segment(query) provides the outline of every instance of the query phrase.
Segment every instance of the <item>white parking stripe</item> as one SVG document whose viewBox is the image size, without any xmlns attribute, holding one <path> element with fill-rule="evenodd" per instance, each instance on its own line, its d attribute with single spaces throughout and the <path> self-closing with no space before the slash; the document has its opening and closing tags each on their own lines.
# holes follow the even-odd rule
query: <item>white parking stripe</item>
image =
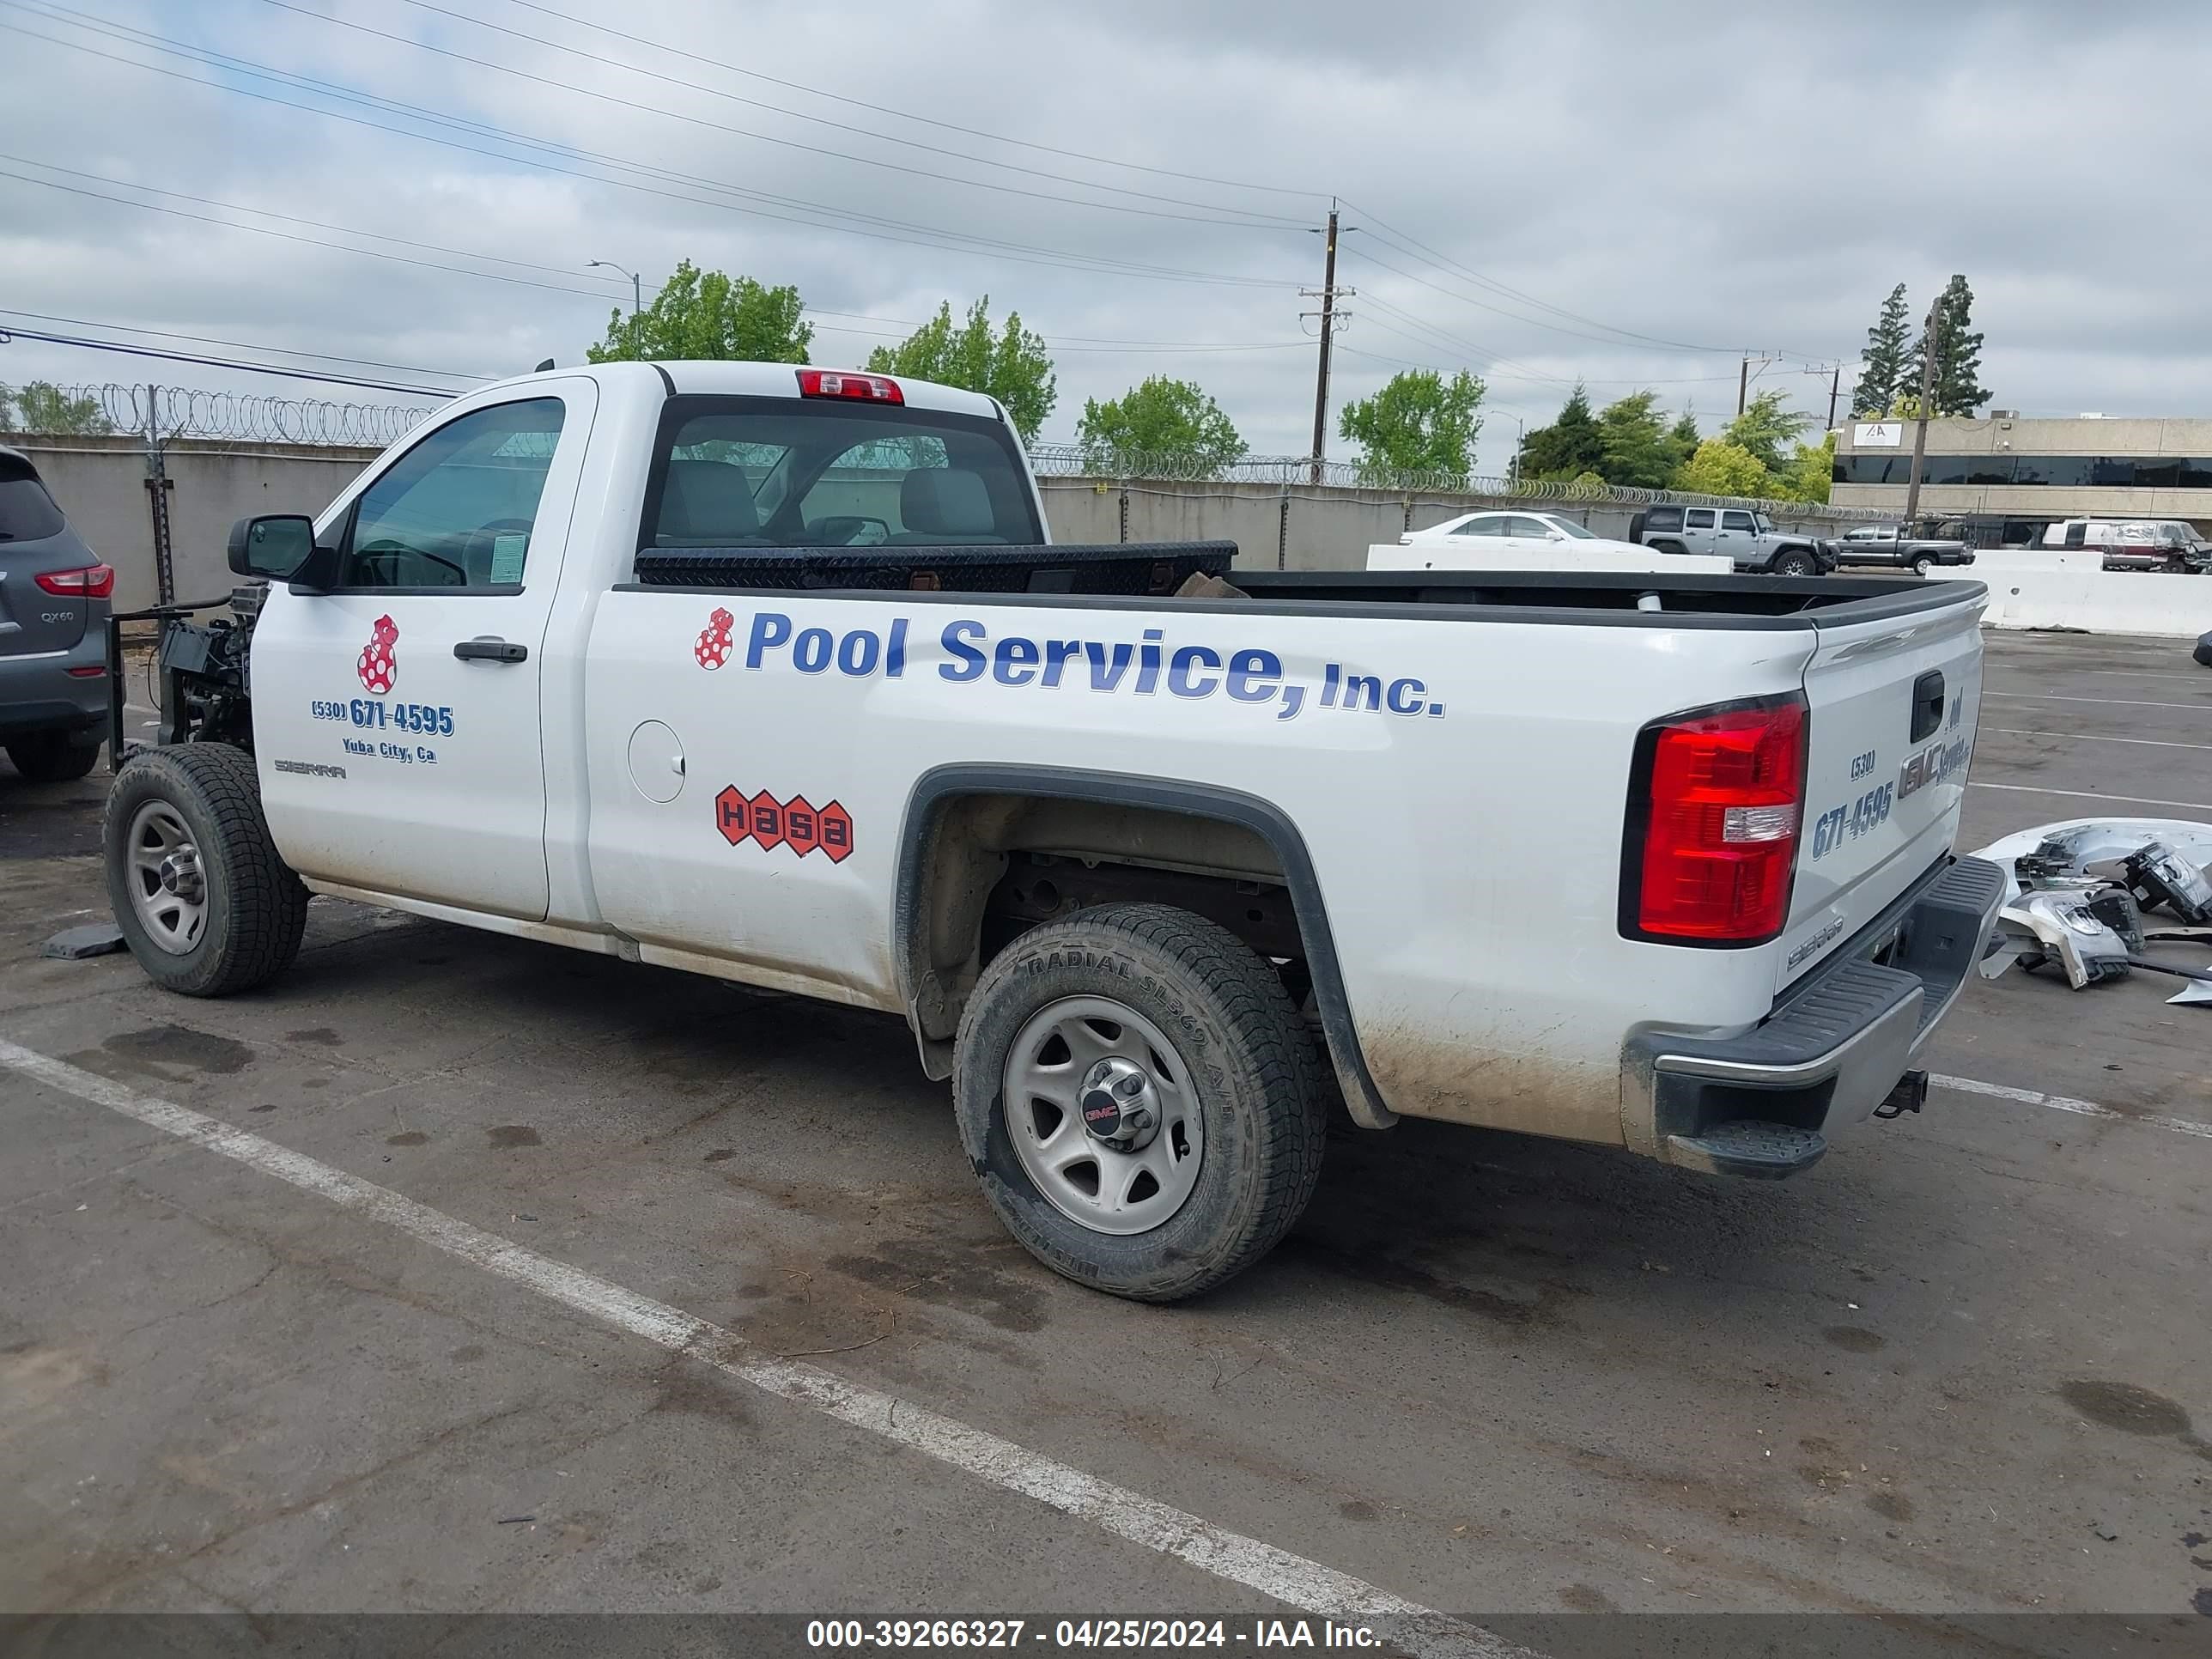
<svg viewBox="0 0 2212 1659">
<path fill-rule="evenodd" d="M 946 1463 L 991 1485 L 1025 1496 L 1116 1536 L 1317 1616 L 1340 1620 L 1388 1620 L 1390 1644 L 1437 1659 L 1534 1659 L 1530 1650 L 1343 1572 L 1223 1528 L 970 1426 L 809 1365 L 759 1355 L 737 1334 L 540 1254 L 271 1141 L 0 1038 L 0 1065 L 271 1176 L 380 1223 L 594 1319 L 684 1355 L 756 1387 Z"/>
<path fill-rule="evenodd" d="M 2203 675 L 2147 671 L 2118 670 L 2096 671 L 2075 668 L 2069 665 L 2062 671 L 2070 676 L 2138 678 L 2187 682 L 2203 684 Z M 1992 672 L 2031 672 L 2034 671 L 2024 665 L 1994 661 L 1988 665 Z"/>
<path fill-rule="evenodd" d="M 1985 691 L 1982 695 L 1984 700 L 2045 701 L 2107 706 L 2147 707 L 2173 709 L 2201 714 L 2212 710 L 2212 702 L 2193 702 L 2183 703 L 2136 700 L 2098 698 L 2040 694 L 2017 694 Z"/>
<path fill-rule="evenodd" d="M 2014 793 L 2027 793 L 2069 799 L 2130 804 L 2181 807 L 2191 810 L 2212 811 L 2212 804 L 2181 801 L 2085 792 L 2070 792 L 2044 787 L 1971 781 L 1967 787 Z"/>
<path fill-rule="evenodd" d="M 2212 744 L 2184 743 L 2176 741 L 2142 739 L 2102 734 L 2061 732 L 2037 729 L 2007 728 L 1983 728 L 1994 733 L 2009 735 L 2025 735 L 2122 744 L 2142 746 L 2156 746 L 2212 751 Z"/>
<path fill-rule="evenodd" d="M 2212 1123 L 2159 1115 L 2126 1113 L 2083 1100 L 1947 1075 L 1931 1074 L 1929 1083 L 1936 1087 L 2039 1106 L 2085 1117 L 2131 1123 L 2204 1139 L 2212 1139 Z"/>
</svg>

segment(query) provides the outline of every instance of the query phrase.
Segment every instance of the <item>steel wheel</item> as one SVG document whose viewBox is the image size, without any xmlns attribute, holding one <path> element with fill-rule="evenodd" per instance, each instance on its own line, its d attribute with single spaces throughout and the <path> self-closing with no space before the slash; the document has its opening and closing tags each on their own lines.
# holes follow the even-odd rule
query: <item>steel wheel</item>
<svg viewBox="0 0 2212 1659">
<path fill-rule="evenodd" d="M 1005 1117 L 1014 1151 L 1036 1188 L 1055 1209 L 1085 1228 L 1116 1236 L 1146 1232 L 1167 1222 L 1183 1206 L 1197 1182 L 1204 1152 L 1200 1112 L 1186 1069 L 1176 1048 L 1156 1025 L 1124 1004 L 1105 997 L 1076 997 L 1049 1003 L 1024 1023 L 1008 1049 L 1004 1074 Z"/>
<path fill-rule="evenodd" d="M 186 955 L 198 945 L 205 929 L 209 913 L 205 873 L 189 829 L 173 805 L 156 799 L 143 805 L 131 821 L 126 845 L 128 890 L 137 917 L 153 943 L 170 954 Z"/>
</svg>

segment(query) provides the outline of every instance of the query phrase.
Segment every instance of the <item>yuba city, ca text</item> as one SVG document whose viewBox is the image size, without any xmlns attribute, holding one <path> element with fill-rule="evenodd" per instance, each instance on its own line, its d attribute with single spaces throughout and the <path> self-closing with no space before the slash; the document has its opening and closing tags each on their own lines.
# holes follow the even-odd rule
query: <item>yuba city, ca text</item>
<svg viewBox="0 0 2212 1659">
<path fill-rule="evenodd" d="M 1139 641 L 1040 636 L 994 630 L 985 621 L 963 617 L 946 622 L 938 635 L 935 672 L 943 681 L 1048 691 L 1075 690 L 1099 695 L 1158 696 L 1196 702 L 1219 696 L 1231 703 L 1272 708 L 1275 720 L 1291 720 L 1310 708 L 1401 716 L 1443 716 L 1445 708 L 1422 680 L 1327 661 L 1314 682 L 1287 678 L 1280 655 L 1265 647 L 1223 647 L 1199 639 L 1171 638 L 1166 628 L 1146 628 Z M 764 611 L 752 617 L 743 658 L 747 669 L 899 679 L 907 672 L 910 620 L 897 618 L 882 630 L 798 627 L 788 615 Z"/>
</svg>

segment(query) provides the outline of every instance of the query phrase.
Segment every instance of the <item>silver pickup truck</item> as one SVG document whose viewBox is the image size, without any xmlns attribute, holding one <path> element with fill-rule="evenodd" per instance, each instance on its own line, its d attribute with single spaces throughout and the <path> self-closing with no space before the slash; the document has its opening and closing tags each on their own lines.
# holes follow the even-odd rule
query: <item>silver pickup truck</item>
<svg viewBox="0 0 2212 1659">
<path fill-rule="evenodd" d="M 1825 544 L 1834 563 L 1909 567 L 1924 577 L 1938 566 L 1973 564 L 1975 556 L 1963 539 L 1914 534 L 1911 526 L 1887 525 L 1857 526 Z"/>
</svg>

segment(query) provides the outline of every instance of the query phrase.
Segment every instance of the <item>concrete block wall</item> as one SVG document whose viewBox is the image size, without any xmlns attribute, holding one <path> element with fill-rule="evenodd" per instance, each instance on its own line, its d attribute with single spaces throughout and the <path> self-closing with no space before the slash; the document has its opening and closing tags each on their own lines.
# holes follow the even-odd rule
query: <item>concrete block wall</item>
<svg viewBox="0 0 2212 1659">
<path fill-rule="evenodd" d="M 221 598 L 235 584 L 226 562 L 228 533 L 236 519 L 260 513 L 321 511 L 379 451 L 373 448 L 277 447 L 176 439 L 165 450 L 175 598 L 185 602 Z M 58 437 L 11 435 L 0 440 L 27 453 L 82 538 L 118 573 L 114 600 L 118 610 L 139 610 L 157 603 L 155 555 L 143 441 L 137 437 Z"/>
</svg>

